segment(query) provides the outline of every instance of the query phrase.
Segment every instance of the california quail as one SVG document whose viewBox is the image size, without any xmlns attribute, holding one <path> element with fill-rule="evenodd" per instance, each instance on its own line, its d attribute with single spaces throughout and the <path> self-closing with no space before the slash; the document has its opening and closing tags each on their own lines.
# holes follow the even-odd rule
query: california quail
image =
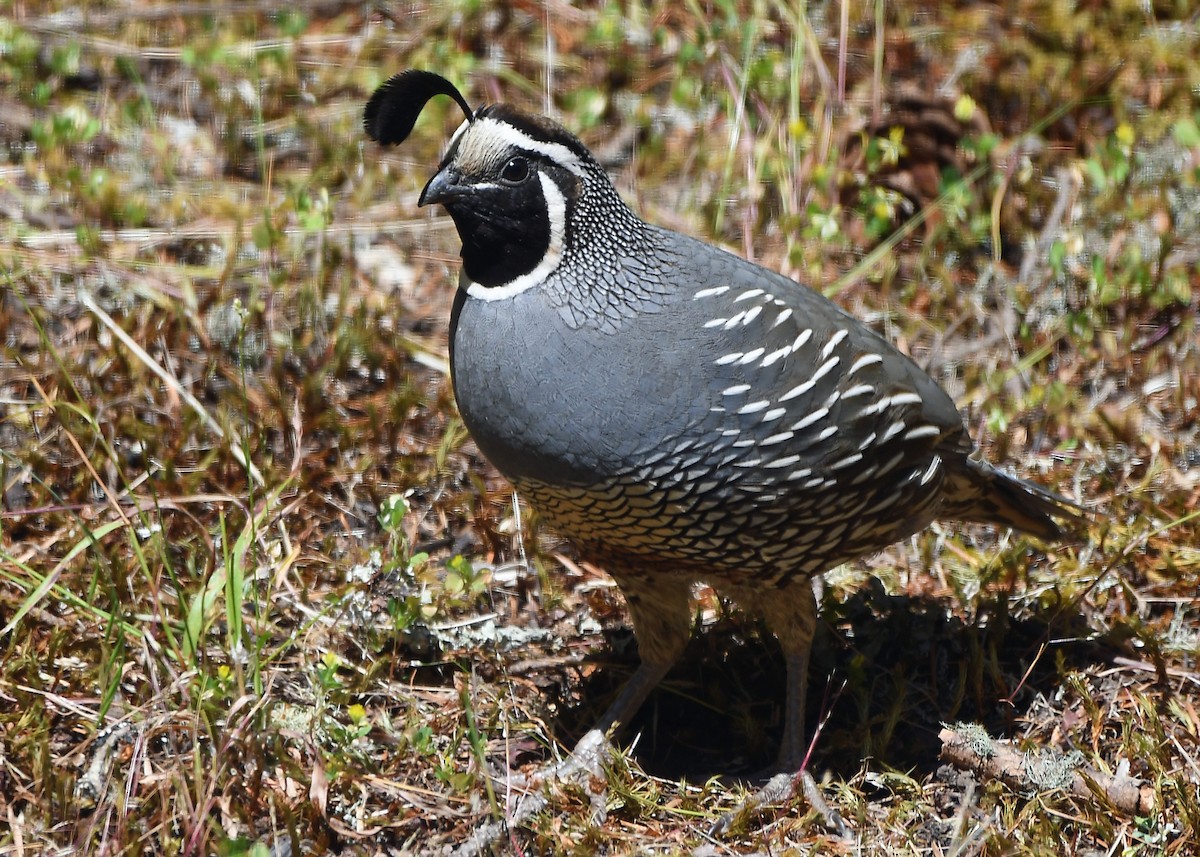
<svg viewBox="0 0 1200 857">
<path fill-rule="evenodd" d="M 787 665 L 786 727 L 778 765 L 794 772 L 804 756 L 803 719 L 807 663 L 817 615 L 811 577 L 900 540 L 939 518 L 995 523 L 1051 540 L 1063 535 L 1056 519 L 1080 519 L 1066 500 L 996 470 L 979 456 L 950 397 L 912 360 L 821 295 L 783 276 L 687 236 L 645 223 L 624 203 L 600 165 L 577 138 L 552 121 L 500 103 L 473 111 L 449 81 L 429 72 L 407 71 L 382 84 L 365 107 L 365 132 L 383 145 L 405 140 L 425 103 L 436 94 L 451 95 L 468 115 L 418 202 L 445 206 L 462 239 L 463 272 L 450 320 L 453 386 L 462 418 L 481 451 L 581 554 L 608 569 L 626 596 L 643 663 L 598 726 L 602 731 L 629 719 L 686 646 L 690 631 L 689 595 L 693 582 L 703 581 L 765 619 L 781 642 Z"/>
</svg>

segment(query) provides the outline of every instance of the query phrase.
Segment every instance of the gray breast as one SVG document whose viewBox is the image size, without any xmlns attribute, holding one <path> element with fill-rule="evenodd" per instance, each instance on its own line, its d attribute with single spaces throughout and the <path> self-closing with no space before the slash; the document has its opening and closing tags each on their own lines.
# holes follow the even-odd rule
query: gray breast
<svg viewBox="0 0 1200 857">
<path fill-rule="evenodd" d="M 680 359 L 661 360 L 661 350 L 670 343 L 655 313 L 641 313 L 614 327 L 610 317 L 595 325 L 574 325 L 545 291 L 533 288 L 511 299 L 496 301 L 461 296 L 452 323 L 452 369 L 456 396 L 463 419 L 480 449 L 498 469 L 512 480 L 535 479 L 557 484 L 589 485 L 607 480 L 690 423 L 692 398 L 680 379 Z"/>
</svg>

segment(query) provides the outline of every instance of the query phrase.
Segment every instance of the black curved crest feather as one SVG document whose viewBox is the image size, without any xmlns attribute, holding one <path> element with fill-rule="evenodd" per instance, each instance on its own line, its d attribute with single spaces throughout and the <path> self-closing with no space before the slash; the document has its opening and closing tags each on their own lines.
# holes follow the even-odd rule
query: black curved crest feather
<svg viewBox="0 0 1200 857">
<path fill-rule="evenodd" d="M 438 74 L 424 70 L 410 69 L 395 75 L 377 89 L 368 101 L 364 111 L 363 124 L 369 138 L 383 145 L 396 145 L 404 141 L 411 132 L 420 113 L 428 101 L 438 95 L 450 95 L 460 106 L 470 122 L 474 120 L 475 114 L 464 97 L 450 81 Z"/>
</svg>

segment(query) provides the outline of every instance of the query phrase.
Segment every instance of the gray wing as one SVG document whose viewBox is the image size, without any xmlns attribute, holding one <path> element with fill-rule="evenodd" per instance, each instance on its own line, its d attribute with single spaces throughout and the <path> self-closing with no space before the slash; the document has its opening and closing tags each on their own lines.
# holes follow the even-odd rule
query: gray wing
<svg viewBox="0 0 1200 857">
<path fill-rule="evenodd" d="M 703 355 L 691 373 L 693 423 L 669 446 L 644 460 L 637 477 L 661 487 L 692 487 L 691 495 L 678 503 L 693 516 L 715 503 L 724 522 L 732 515 L 746 532 L 732 540 L 740 546 L 795 548 L 812 555 L 816 547 L 803 544 L 808 532 L 820 531 L 822 561 L 833 563 L 878 549 L 925 526 L 936 514 L 945 468 L 943 456 L 963 456 L 973 448 L 954 403 L 927 374 L 880 336 L 815 292 L 745 261 L 685 239 L 678 254 L 664 260 L 684 282 L 703 284 L 677 298 L 676 313 L 694 321 L 687 333 L 687 353 Z M 697 259 L 705 259 L 706 271 L 685 276 Z"/>
</svg>

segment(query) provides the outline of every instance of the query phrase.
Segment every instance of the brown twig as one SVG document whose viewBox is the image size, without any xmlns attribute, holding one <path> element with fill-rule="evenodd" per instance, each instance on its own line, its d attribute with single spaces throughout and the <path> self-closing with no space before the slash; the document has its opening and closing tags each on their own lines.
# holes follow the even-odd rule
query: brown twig
<svg viewBox="0 0 1200 857">
<path fill-rule="evenodd" d="M 1101 796 L 1120 812 L 1128 814 L 1150 815 L 1156 811 L 1156 801 L 1153 789 L 1120 769 L 1114 774 L 1104 773 L 1083 765 L 1080 758 L 1047 750 L 1036 753 L 1025 753 L 1006 743 L 994 741 L 981 727 L 969 723 L 943 727 L 939 735 L 942 745 L 940 757 L 961 769 L 967 769 L 987 778 L 998 779 L 1015 789 L 1036 791 L 1062 789 L 1078 797 Z"/>
</svg>

